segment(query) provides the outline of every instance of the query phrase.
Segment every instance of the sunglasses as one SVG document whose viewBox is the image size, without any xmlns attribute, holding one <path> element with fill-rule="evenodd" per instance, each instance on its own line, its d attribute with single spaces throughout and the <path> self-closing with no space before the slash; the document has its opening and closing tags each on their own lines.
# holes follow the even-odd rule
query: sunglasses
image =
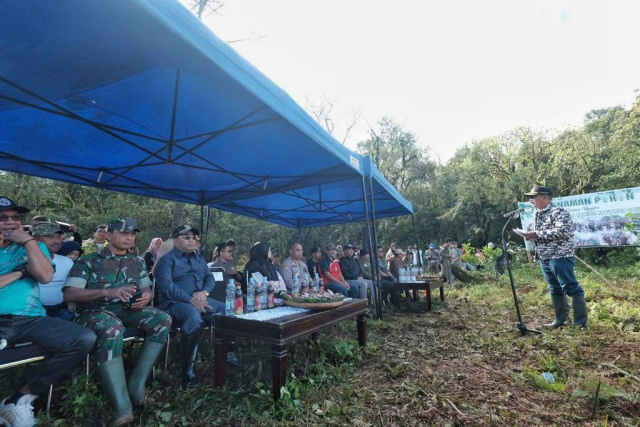
<svg viewBox="0 0 640 427">
<path fill-rule="evenodd" d="M 23 214 L 18 214 L 14 215 L 0 215 L 0 222 L 5 222 L 11 219 L 14 221 L 20 222 L 24 219 L 25 215 Z"/>
<path fill-rule="evenodd" d="M 191 240 L 198 240 L 198 237 L 196 236 L 178 236 L 181 238 L 188 241 Z"/>
</svg>

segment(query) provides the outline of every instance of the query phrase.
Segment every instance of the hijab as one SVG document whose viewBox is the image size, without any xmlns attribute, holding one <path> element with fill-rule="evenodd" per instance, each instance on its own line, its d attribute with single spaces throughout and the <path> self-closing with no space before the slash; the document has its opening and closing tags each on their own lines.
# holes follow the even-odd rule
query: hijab
<svg viewBox="0 0 640 427">
<path fill-rule="evenodd" d="M 263 242 L 253 246 L 250 251 L 250 259 L 245 269 L 250 273 L 258 272 L 265 277 L 270 281 L 278 281 L 278 275 L 275 267 L 268 258 L 270 246 L 269 242 Z"/>
</svg>

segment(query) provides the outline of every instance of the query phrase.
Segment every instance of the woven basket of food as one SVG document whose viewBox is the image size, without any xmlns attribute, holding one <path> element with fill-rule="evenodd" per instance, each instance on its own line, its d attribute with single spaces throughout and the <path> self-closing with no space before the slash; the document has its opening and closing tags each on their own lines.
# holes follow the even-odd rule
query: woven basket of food
<svg viewBox="0 0 640 427">
<path fill-rule="evenodd" d="M 298 302 L 294 300 L 287 300 L 283 300 L 284 305 L 298 308 L 302 308 L 314 310 L 322 310 L 329 309 L 341 306 L 344 302 L 343 300 L 323 303 L 323 302 L 314 303 L 306 302 L 307 303 L 302 302 Z"/>
<path fill-rule="evenodd" d="M 287 294 L 283 299 L 283 303 L 288 306 L 299 308 L 302 308 L 314 310 L 321 310 L 334 308 L 344 304 L 344 296 L 340 294 L 335 294 L 328 290 L 323 292 L 300 295 L 292 296 Z"/>
</svg>

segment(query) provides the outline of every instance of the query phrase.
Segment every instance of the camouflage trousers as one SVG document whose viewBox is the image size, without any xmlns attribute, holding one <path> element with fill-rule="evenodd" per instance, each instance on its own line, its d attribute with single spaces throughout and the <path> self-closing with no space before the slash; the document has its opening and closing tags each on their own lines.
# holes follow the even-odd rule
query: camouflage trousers
<svg viewBox="0 0 640 427">
<path fill-rule="evenodd" d="M 122 307 L 111 307 L 111 310 L 86 310 L 81 313 L 76 322 L 94 331 L 97 337 L 95 346 L 98 364 L 122 356 L 124 332 L 126 328 L 136 328 L 145 332 L 145 341 L 164 344 L 169 336 L 172 320 L 168 313 L 152 307 L 146 307 L 141 310 L 133 310 Z"/>
</svg>

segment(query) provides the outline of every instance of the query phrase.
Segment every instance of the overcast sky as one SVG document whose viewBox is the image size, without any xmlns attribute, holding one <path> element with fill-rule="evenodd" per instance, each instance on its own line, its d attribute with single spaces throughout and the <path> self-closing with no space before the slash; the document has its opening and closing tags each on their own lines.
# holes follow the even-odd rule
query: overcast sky
<svg viewBox="0 0 640 427">
<path fill-rule="evenodd" d="M 582 124 L 585 113 L 592 109 L 632 104 L 640 84 L 640 57 L 637 44 L 640 1 L 590 0 L 421 1 L 417 0 L 226 0 L 220 12 L 204 18 L 206 23 L 222 40 L 254 39 L 232 44 L 234 48 L 303 106 L 326 98 L 336 100 L 335 120 L 346 123 L 353 108 L 362 111 L 358 130 L 350 135 L 347 145 L 353 149 L 357 141 L 366 137 L 366 128 L 387 114 L 417 135 L 420 144 L 429 147 L 442 161 L 450 158 L 456 149 L 474 140 L 502 133 L 521 125 L 552 131 Z M 342 140 L 344 130 L 338 129 L 335 137 Z"/>
</svg>

